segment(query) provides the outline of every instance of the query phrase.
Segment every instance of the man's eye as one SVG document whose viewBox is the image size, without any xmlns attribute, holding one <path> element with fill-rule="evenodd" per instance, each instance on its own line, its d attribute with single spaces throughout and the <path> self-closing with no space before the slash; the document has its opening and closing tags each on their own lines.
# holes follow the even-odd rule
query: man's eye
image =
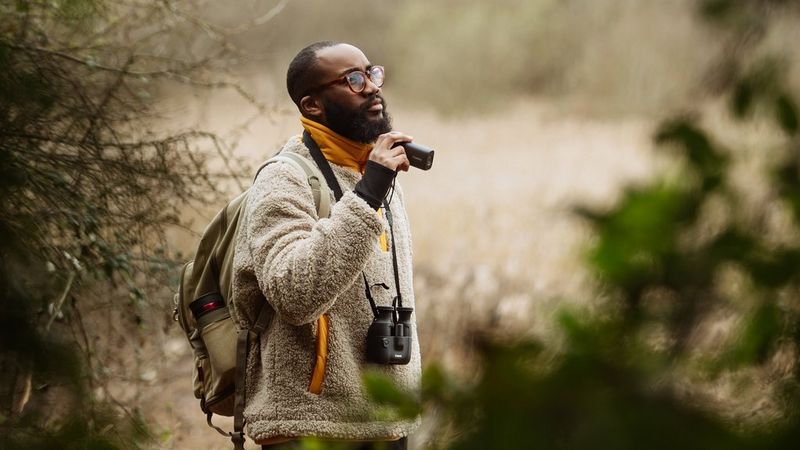
<svg viewBox="0 0 800 450">
<path fill-rule="evenodd" d="M 362 84 L 364 80 L 362 74 L 358 72 L 355 72 L 348 75 L 348 80 L 351 84 L 356 85 Z"/>
</svg>

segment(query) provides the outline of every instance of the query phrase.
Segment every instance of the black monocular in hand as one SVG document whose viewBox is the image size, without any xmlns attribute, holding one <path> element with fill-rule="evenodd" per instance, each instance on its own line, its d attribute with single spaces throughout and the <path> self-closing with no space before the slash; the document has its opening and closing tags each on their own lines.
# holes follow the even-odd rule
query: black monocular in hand
<svg viewBox="0 0 800 450">
<path fill-rule="evenodd" d="M 392 147 L 400 145 L 404 147 L 406 155 L 409 161 L 411 166 L 424 170 L 428 170 L 432 167 L 434 156 L 434 150 L 425 146 L 411 142 L 399 142 Z"/>
</svg>

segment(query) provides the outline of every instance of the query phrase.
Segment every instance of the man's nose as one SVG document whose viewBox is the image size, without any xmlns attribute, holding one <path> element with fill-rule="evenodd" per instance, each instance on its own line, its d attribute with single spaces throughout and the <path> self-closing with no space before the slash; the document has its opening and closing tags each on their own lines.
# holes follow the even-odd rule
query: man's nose
<svg viewBox="0 0 800 450">
<path fill-rule="evenodd" d="M 381 88 L 374 83 L 369 77 L 366 77 L 366 84 L 364 89 L 362 92 L 365 96 L 369 96 L 381 92 Z"/>
</svg>

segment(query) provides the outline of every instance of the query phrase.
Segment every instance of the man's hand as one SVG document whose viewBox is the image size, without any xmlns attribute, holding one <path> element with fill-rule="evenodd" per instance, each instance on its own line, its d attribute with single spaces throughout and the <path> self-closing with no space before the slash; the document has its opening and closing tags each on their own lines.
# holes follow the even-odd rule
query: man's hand
<svg viewBox="0 0 800 450">
<path fill-rule="evenodd" d="M 377 139 L 369 156 L 362 179 L 357 183 L 354 189 L 355 193 L 369 204 L 372 208 L 377 210 L 381 205 L 399 170 L 408 171 L 410 164 L 403 147 L 396 144 L 412 141 L 413 137 L 396 131 L 380 135 Z"/>
<path fill-rule="evenodd" d="M 414 138 L 399 131 L 392 131 L 381 135 L 377 139 L 369 156 L 369 160 L 373 161 L 381 165 L 394 171 L 408 171 L 410 167 L 410 163 L 406 156 L 404 148 L 398 144 L 404 142 L 411 142 Z"/>
</svg>

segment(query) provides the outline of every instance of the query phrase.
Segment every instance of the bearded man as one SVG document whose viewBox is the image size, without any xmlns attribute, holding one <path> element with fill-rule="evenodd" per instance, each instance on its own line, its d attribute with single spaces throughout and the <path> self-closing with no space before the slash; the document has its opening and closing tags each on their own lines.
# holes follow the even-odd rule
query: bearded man
<svg viewBox="0 0 800 450">
<path fill-rule="evenodd" d="M 287 162 L 270 163 L 258 176 L 250 191 L 247 208 L 236 243 L 233 286 L 233 315 L 240 327 L 252 327 L 263 304 L 272 317 L 250 353 L 246 370 L 246 403 L 244 415 L 247 434 L 266 449 L 295 448 L 298 438 L 313 437 L 326 441 L 359 441 L 358 448 L 406 449 L 406 438 L 420 420 L 381 415 L 366 394 L 361 379 L 366 370 L 376 371 L 392 380 L 398 387 L 415 393 L 419 388 L 421 362 L 414 315 L 410 320 L 410 362 L 379 365 L 367 359 L 367 334 L 378 309 L 400 304 L 410 311 L 414 306 L 409 225 L 400 188 L 395 182 L 396 173 L 409 170 L 409 161 L 400 143 L 412 141 L 412 136 L 393 130 L 381 91 L 385 76 L 384 67 L 371 64 L 362 51 L 347 43 L 319 42 L 302 49 L 288 66 L 287 89 L 299 112 L 304 135 L 291 138 L 281 149 L 315 161 L 336 198 L 328 216 L 319 218 L 308 176 L 299 168 Z"/>
</svg>

